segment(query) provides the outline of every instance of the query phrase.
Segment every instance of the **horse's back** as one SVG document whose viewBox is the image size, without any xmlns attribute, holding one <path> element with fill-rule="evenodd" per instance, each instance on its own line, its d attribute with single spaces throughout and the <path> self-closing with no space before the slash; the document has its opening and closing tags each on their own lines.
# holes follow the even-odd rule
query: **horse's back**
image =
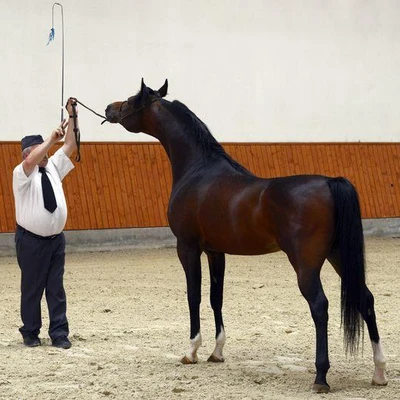
<svg viewBox="0 0 400 400">
<path fill-rule="evenodd" d="M 306 236 L 320 227 L 322 220 L 331 225 L 333 206 L 326 177 L 308 175 L 266 179 L 256 177 L 250 174 L 231 173 L 231 174 L 212 175 L 205 178 L 200 176 L 190 179 L 175 192 L 171 198 L 168 215 L 171 228 L 178 238 L 189 241 L 198 241 L 203 249 L 233 254 L 263 254 L 280 250 L 285 244 L 285 237 L 297 230 Z"/>
</svg>

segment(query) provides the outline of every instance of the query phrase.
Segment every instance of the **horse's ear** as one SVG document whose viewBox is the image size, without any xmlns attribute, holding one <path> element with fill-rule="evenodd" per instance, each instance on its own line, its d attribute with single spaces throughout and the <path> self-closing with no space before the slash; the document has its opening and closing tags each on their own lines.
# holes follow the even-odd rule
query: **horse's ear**
<svg viewBox="0 0 400 400">
<path fill-rule="evenodd" d="M 149 93 L 148 89 L 149 88 L 145 85 L 144 80 L 142 77 L 141 84 L 141 88 L 139 93 L 139 97 L 142 98 L 142 99 L 147 97 Z"/>
<path fill-rule="evenodd" d="M 168 87 L 168 80 L 166 79 L 164 84 L 158 91 L 161 97 L 165 97 L 167 95 Z"/>
</svg>

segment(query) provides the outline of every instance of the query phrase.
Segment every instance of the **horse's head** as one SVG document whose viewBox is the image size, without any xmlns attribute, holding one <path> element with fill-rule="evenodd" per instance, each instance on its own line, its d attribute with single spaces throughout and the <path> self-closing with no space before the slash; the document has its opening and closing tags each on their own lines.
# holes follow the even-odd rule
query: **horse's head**
<svg viewBox="0 0 400 400">
<path fill-rule="evenodd" d="M 108 105 L 105 111 L 107 121 L 113 123 L 119 123 L 125 127 L 128 131 L 137 133 L 142 131 L 142 125 L 141 123 L 144 110 L 152 103 L 166 96 L 168 87 L 168 82 L 166 79 L 164 84 L 160 89 L 156 91 L 146 86 L 142 77 L 140 91 L 135 95 L 130 97 L 124 101 L 118 101 Z"/>
</svg>

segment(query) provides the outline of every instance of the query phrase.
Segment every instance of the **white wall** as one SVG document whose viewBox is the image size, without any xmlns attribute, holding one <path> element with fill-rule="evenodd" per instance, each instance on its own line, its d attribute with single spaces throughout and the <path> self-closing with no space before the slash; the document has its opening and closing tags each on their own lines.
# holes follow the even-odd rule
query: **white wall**
<svg viewBox="0 0 400 400">
<path fill-rule="evenodd" d="M 390 0 L 111 0 L 63 0 L 65 24 L 65 95 L 76 97 L 101 113 L 109 102 L 124 99 L 138 91 L 141 77 L 155 90 L 168 78 L 170 83 L 168 100 L 181 100 L 205 122 L 219 141 L 400 141 L 400 0 Z M 55 9 L 55 41 L 46 47 L 48 33 L 51 27 L 51 1 L 27 0 L 14 1 L 0 0 L 1 98 L 0 140 L 19 140 L 24 134 L 41 133 L 46 136 L 58 122 L 61 91 L 61 27 L 60 8 Z M 80 113 L 82 141 L 114 141 L 151 140 L 147 135 L 131 135 L 120 126 L 106 124 L 100 125 L 101 120 L 82 108 Z"/>
</svg>

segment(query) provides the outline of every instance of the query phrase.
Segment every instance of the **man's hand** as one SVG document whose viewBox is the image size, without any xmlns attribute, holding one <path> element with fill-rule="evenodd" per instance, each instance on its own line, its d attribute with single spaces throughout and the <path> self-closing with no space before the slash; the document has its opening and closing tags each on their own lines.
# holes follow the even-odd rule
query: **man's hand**
<svg viewBox="0 0 400 400">
<path fill-rule="evenodd" d="M 72 97 L 70 97 L 67 102 L 66 107 L 67 113 L 68 111 L 69 116 L 73 116 L 73 106 L 75 106 L 75 111 L 77 115 L 78 113 L 78 109 L 76 99 Z"/>
<path fill-rule="evenodd" d="M 68 121 L 65 119 L 64 119 L 57 128 L 52 131 L 51 135 L 51 139 L 54 144 L 64 138 L 65 134 L 65 130 L 68 125 Z"/>
</svg>

